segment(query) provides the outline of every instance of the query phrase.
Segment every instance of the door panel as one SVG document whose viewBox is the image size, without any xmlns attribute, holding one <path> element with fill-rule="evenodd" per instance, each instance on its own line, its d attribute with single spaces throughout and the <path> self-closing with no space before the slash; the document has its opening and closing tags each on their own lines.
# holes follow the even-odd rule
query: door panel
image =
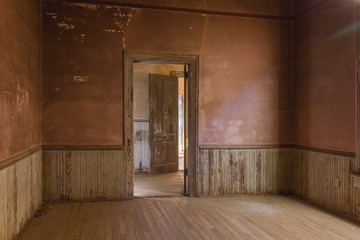
<svg viewBox="0 0 360 240">
<path fill-rule="evenodd" d="M 174 172 L 178 170 L 178 104 L 177 100 L 178 90 L 178 81 L 177 77 L 154 74 L 149 74 L 150 104 L 150 142 L 151 150 L 150 175 Z"/>
<path fill-rule="evenodd" d="M 152 95 L 152 98 L 150 95 L 150 117 L 153 117 L 153 123 L 150 130 L 153 134 L 155 136 L 160 135 L 161 137 L 163 130 L 163 116 L 162 118 L 163 112 L 163 107 L 162 105 L 163 101 L 162 96 L 163 98 L 163 90 L 162 79 L 155 78 L 151 78 L 151 81 L 149 90 Z"/>
<path fill-rule="evenodd" d="M 151 142 L 152 146 L 151 151 L 152 155 L 154 155 L 154 165 L 158 165 L 163 163 L 163 155 L 162 142 Z"/>
<path fill-rule="evenodd" d="M 174 103 L 178 104 L 177 103 L 177 91 L 175 95 L 174 93 L 175 89 L 179 89 L 175 86 L 175 82 L 177 86 L 177 79 L 176 77 L 176 81 L 163 81 L 163 99 L 164 115 L 163 124 L 164 134 L 177 135 L 177 127 L 176 129 L 174 128 L 178 125 L 173 123 L 176 123 L 178 107 L 177 105 L 175 108 Z"/>
<path fill-rule="evenodd" d="M 174 162 L 174 156 L 173 152 L 174 153 L 176 149 L 175 148 L 175 143 L 173 142 L 168 142 L 164 143 L 164 163 L 170 164 Z M 177 172 L 177 169 L 176 170 Z"/>
</svg>

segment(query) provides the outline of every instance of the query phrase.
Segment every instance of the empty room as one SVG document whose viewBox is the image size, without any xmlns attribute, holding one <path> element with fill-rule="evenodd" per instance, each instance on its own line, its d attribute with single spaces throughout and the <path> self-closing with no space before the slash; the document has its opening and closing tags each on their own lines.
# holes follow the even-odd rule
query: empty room
<svg viewBox="0 0 360 240">
<path fill-rule="evenodd" d="M 330 240 L 360 240 L 360 0 L 49 0 L 0 0 L 0 240 L 102 240 L 151 239 Z"/>
</svg>

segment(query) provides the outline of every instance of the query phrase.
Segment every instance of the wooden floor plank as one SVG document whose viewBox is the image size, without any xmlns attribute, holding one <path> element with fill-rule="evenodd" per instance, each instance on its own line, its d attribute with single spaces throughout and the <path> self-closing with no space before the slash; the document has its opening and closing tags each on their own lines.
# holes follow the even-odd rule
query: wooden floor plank
<svg viewBox="0 0 360 240">
<path fill-rule="evenodd" d="M 292 197 L 280 196 L 260 196 L 242 195 L 235 197 L 201 198 L 171 197 L 151 198 L 137 198 L 133 200 L 114 202 L 63 203 L 49 204 L 47 213 L 34 219 L 28 224 L 23 233 L 18 239 L 23 240 L 68 239 L 107 240 L 130 239 L 213 239 L 276 240 L 289 239 L 300 240 L 304 239 L 329 240 L 341 240 L 360 239 L 360 226 L 327 212 L 322 211 Z"/>
</svg>

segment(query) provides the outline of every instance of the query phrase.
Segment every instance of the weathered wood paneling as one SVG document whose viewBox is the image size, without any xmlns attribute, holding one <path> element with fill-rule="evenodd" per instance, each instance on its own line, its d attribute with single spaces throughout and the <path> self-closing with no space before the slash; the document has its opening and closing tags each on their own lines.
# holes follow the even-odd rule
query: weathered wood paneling
<svg viewBox="0 0 360 240">
<path fill-rule="evenodd" d="M 126 199 L 132 196 L 132 189 L 128 189 L 127 176 L 127 162 L 124 156 L 124 150 L 43 150 L 43 161 L 44 169 L 43 173 L 44 189 L 43 197 L 45 201 L 65 201 L 100 200 L 107 199 L 105 200 Z"/>
<path fill-rule="evenodd" d="M 350 165 L 354 158 L 352 157 L 304 150 L 294 149 L 292 151 L 294 163 L 293 187 L 293 193 L 297 196 L 301 197 L 315 204 L 330 210 L 352 217 L 351 211 L 354 205 L 350 204 L 350 197 L 352 189 L 350 185 Z M 337 180 L 339 184 L 336 186 Z"/>
<path fill-rule="evenodd" d="M 135 167 L 134 171 L 137 172 L 149 172 L 150 164 L 150 152 L 149 131 L 149 121 L 146 120 L 141 122 L 139 121 L 135 121 L 134 124 L 134 167 Z"/>
<path fill-rule="evenodd" d="M 36 211 L 40 206 L 42 202 L 42 169 L 41 152 L 40 150 L 36 152 L 0 171 L 0 240 L 7 240 L 14 239 L 28 220 L 33 216 Z"/>
<path fill-rule="evenodd" d="M 354 218 L 360 221 L 360 174 L 352 174 L 350 180 L 351 193 L 350 198 L 350 202 L 352 207 L 352 211 L 351 213 L 353 218 Z"/>
<path fill-rule="evenodd" d="M 291 150 L 286 148 L 279 149 L 200 149 L 199 156 L 199 161 L 197 167 L 197 188 L 199 196 L 210 196 L 225 195 L 247 193 L 251 194 L 270 193 L 274 194 L 291 192 L 291 179 L 293 168 L 291 154 Z"/>
</svg>

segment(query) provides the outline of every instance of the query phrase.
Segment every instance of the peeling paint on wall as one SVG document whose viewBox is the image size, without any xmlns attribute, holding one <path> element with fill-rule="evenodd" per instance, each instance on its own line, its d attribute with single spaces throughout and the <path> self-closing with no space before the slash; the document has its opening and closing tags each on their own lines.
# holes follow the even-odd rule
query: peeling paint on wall
<svg viewBox="0 0 360 240">
<path fill-rule="evenodd" d="M 73 29 L 76 27 L 74 25 L 65 23 L 66 22 L 60 22 L 62 23 L 57 23 L 58 26 L 63 29 L 70 30 L 68 29 Z"/>
<path fill-rule="evenodd" d="M 31 148 L 40 144 L 40 133 L 41 129 L 40 118 L 40 63 L 40 33 L 40 1 L 0 1 L 0 56 L 0 162 L 13 155 L 21 153 Z M 46 16 L 51 20 L 51 14 Z M 3 239 L 1 233 L 0 229 L 0 239 Z"/>
<path fill-rule="evenodd" d="M 99 10 L 100 6 L 94 4 L 80 3 L 72 3 L 68 5 L 82 7 L 82 8 L 86 8 L 88 10 L 95 11 Z"/>
<path fill-rule="evenodd" d="M 2 93 L 13 96 L 15 94 L 8 92 L 5 91 Z"/>
<path fill-rule="evenodd" d="M 74 19 L 74 17 L 66 15 L 62 12 L 57 12 L 52 9 L 46 12 L 45 14 L 50 17 L 50 21 L 56 23 L 57 27 L 64 30 L 72 30 L 76 28 L 81 28 L 85 26 L 95 18 L 102 18 L 104 15 L 109 16 L 113 16 L 112 22 L 108 22 L 103 24 L 99 22 L 99 26 L 101 25 L 105 26 L 99 31 L 115 34 L 120 34 L 120 40 L 122 44 L 122 48 L 126 48 L 126 40 L 124 35 L 127 28 L 134 14 L 141 12 L 141 9 L 133 8 L 110 6 L 105 6 L 92 4 L 78 3 L 64 3 L 66 5 L 77 8 L 76 12 L 79 12 L 80 14 L 79 18 Z M 85 36 L 81 35 L 79 37 L 75 37 L 78 43 L 84 44 Z M 62 32 L 58 32 L 57 41 L 63 41 L 64 39 Z M 50 8 L 50 3 L 48 6 L 44 4 L 45 9 Z M 81 25 L 78 24 L 81 22 Z M 96 26 L 93 27 L 96 29 Z"/>
<path fill-rule="evenodd" d="M 24 110 L 24 109 L 27 105 L 29 101 L 29 95 L 28 91 L 23 88 L 18 84 L 17 85 L 17 95 L 16 108 L 16 112 L 20 112 Z"/>
<path fill-rule="evenodd" d="M 126 47 L 125 38 L 123 35 L 122 40 L 122 46 L 125 50 Z"/>
<path fill-rule="evenodd" d="M 137 13 L 141 11 L 141 9 L 127 8 L 118 8 L 119 13 L 115 14 L 114 13 L 115 19 L 114 23 L 118 26 L 119 30 L 117 32 L 124 34 L 129 24 L 134 13 Z M 122 47 L 125 48 L 126 48 L 125 36 L 123 36 L 122 39 Z"/>
<path fill-rule="evenodd" d="M 77 39 L 77 42 L 83 44 L 85 42 L 86 36 L 86 35 L 81 33 L 80 35 L 74 37 Z"/>
<path fill-rule="evenodd" d="M 55 20 L 57 19 L 57 13 L 46 12 L 46 15 L 51 16 L 52 19 Z"/>
<path fill-rule="evenodd" d="M 289 25 L 283 21 L 260 19 L 247 19 L 235 17 L 177 12 L 160 11 L 151 9 L 141 10 L 123 7 L 88 4 L 80 4 L 58 1 L 50 1 L 44 12 L 57 13 L 57 21 L 52 20 L 51 16 L 44 15 L 44 33 L 46 37 L 44 45 L 48 47 L 44 57 L 44 69 L 47 82 L 43 90 L 49 99 L 45 106 L 43 121 L 45 136 L 44 141 L 57 144 L 67 141 L 90 144 L 94 142 L 122 143 L 122 128 L 114 126 L 123 126 L 123 112 L 116 111 L 123 103 L 123 88 L 121 63 L 123 50 L 154 52 L 188 53 L 201 56 L 199 108 L 199 133 L 200 143 L 234 143 L 239 144 L 254 143 L 287 143 L 288 119 L 288 72 L 281 70 L 286 68 L 289 62 L 287 40 L 289 33 Z M 62 22 L 74 25 L 75 29 L 70 31 L 61 29 L 55 24 Z M 285 127 L 280 131 L 275 128 L 279 123 Z M 74 113 L 81 113 L 78 119 L 70 115 Z M 61 89 L 61 94 L 54 94 L 57 87 Z M 67 133 L 59 132 L 61 128 L 68 129 Z M 86 118 L 91 118 L 84 127 L 83 123 Z M 65 110 L 69 113 L 66 117 L 61 116 Z M 84 42 L 79 37 L 85 33 Z M 88 80 L 75 77 L 87 76 Z M 96 110 L 102 113 L 95 116 Z M 61 42 L 56 40 L 61 36 Z M 76 66 L 83 66 L 79 70 Z M 52 128 L 56 124 L 57 129 Z"/>
<path fill-rule="evenodd" d="M 110 33 L 114 33 L 118 31 L 114 29 L 102 29 L 102 31 L 109 32 Z"/>
<path fill-rule="evenodd" d="M 87 82 L 88 81 L 88 77 L 86 76 L 74 76 L 73 78 L 75 82 Z"/>
</svg>

